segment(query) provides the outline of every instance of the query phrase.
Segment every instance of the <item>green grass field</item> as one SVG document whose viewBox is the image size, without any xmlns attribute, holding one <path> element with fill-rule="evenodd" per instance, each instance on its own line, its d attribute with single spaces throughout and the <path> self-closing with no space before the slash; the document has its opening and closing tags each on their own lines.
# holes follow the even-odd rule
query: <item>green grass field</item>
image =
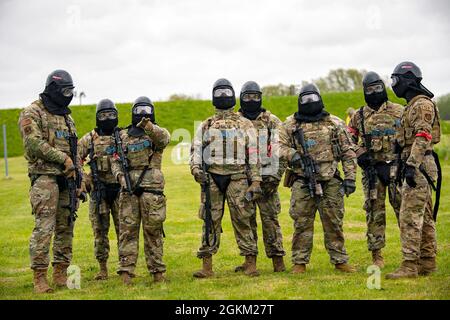
<svg viewBox="0 0 450 320">
<path fill-rule="evenodd" d="M 273 274 L 271 261 L 264 256 L 261 237 L 259 243 L 260 256 L 257 263 L 262 275 L 257 278 L 250 278 L 233 272 L 234 267 L 242 262 L 234 238 L 228 212 L 224 216 L 224 232 L 220 250 L 214 258 L 215 278 L 197 281 L 191 274 L 201 266 L 195 254 L 200 242 L 201 221 L 197 217 L 199 187 L 193 180 L 186 165 L 174 165 L 170 159 L 171 147 L 165 153 L 163 168 L 167 182 L 166 193 L 168 200 L 167 220 L 165 224 L 166 237 L 165 244 L 165 260 L 168 270 L 167 275 L 170 280 L 167 284 L 153 284 L 145 266 L 141 236 L 141 252 L 136 271 L 138 275 L 132 288 L 124 287 L 115 271 L 117 264 L 116 236 L 110 231 L 112 249 L 108 267 L 112 270 L 110 280 L 100 282 L 92 280 L 98 268 L 93 253 L 93 237 L 88 215 L 87 203 L 81 205 L 75 229 L 73 263 L 82 269 L 81 290 L 58 289 L 54 294 L 40 295 L 33 294 L 32 275 L 29 265 L 28 243 L 33 224 L 28 195 L 29 183 L 26 173 L 26 161 L 21 157 L 10 159 L 10 180 L 0 179 L 0 299 L 450 299 L 450 212 L 449 185 L 444 183 L 437 227 L 438 243 L 438 272 L 431 276 L 411 280 L 389 281 L 381 279 L 381 290 L 370 290 L 366 288 L 367 275 L 366 270 L 371 261 L 366 246 L 364 213 L 362 209 L 362 192 L 360 182 L 356 193 L 346 200 L 346 213 L 344 227 L 347 248 L 352 263 L 358 267 L 357 274 L 341 274 L 334 271 L 323 245 L 323 235 L 319 219 L 316 220 L 313 256 L 306 275 L 296 276 L 287 273 Z M 384 252 L 387 265 L 382 275 L 396 268 L 401 261 L 399 235 L 393 212 L 388 209 L 387 246 Z M 292 221 L 288 214 L 289 190 L 281 187 L 282 210 L 280 217 L 287 257 L 286 261 L 290 269 L 290 246 L 293 232 Z M 444 166 L 444 175 L 450 172 L 450 164 Z M 4 162 L 0 161 L 1 173 L 3 177 Z"/>
</svg>

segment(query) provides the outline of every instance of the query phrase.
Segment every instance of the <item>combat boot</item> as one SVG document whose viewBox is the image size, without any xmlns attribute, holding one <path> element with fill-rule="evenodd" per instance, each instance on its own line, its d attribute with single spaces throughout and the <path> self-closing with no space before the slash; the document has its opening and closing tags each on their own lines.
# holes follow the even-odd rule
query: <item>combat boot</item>
<svg viewBox="0 0 450 320">
<path fill-rule="evenodd" d="M 253 277 L 261 275 L 259 273 L 259 272 L 256 267 L 256 256 L 245 256 L 245 266 L 244 273 L 245 275 Z"/>
<path fill-rule="evenodd" d="M 195 278 L 208 278 L 213 276 L 214 274 L 212 268 L 212 256 L 205 256 L 207 257 L 203 257 L 202 262 L 203 263 L 202 268 L 201 270 L 195 272 L 193 275 Z"/>
<path fill-rule="evenodd" d="M 35 293 L 52 293 L 53 289 L 48 285 L 47 276 L 47 269 L 35 269 L 33 270 L 34 274 L 34 289 Z"/>
<path fill-rule="evenodd" d="M 383 268 L 384 266 L 384 259 L 381 253 L 381 249 L 377 249 L 372 251 L 372 263 L 380 268 Z"/>
<path fill-rule="evenodd" d="M 435 257 L 424 257 L 419 259 L 418 272 L 419 275 L 423 275 L 425 276 L 437 271 L 436 262 Z"/>
<path fill-rule="evenodd" d="M 306 272 L 306 264 L 295 264 L 293 267 L 292 271 L 290 272 L 293 274 L 301 274 Z"/>
<path fill-rule="evenodd" d="M 94 279 L 97 280 L 107 280 L 108 278 L 107 262 L 105 261 L 103 262 L 99 262 L 100 271 L 97 274 Z"/>
<path fill-rule="evenodd" d="M 354 267 L 347 263 L 341 263 L 339 264 L 335 264 L 335 269 L 342 272 L 347 273 L 352 273 L 356 272 L 356 269 Z"/>
<path fill-rule="evenodd" d="M 273 264 L 274 272 L 284 272 L 286 269 L 284 262 L 283 256 L 273 256 L 272 259 Z"/>
<path fill-rule="evenodd" d="M 418 276 L 418 272 L 417 263 L 416 261 L 404 260 L 403 260 L 401 265 L 398 269 L 391 273 L 387 274 L 385 278 L 388 279 L 413 278 L 415 278 Z"/>
<path fill-rule="evenodd" d="M 153 274 L 153 282 L 156 283 L 166 282 L 168 281 L 167 279 L 162 272 L 157 272 Z"/>
<path fill-rule="evenodd" d="M 53 283 L 58 287 L 63 287 L 67 286 L 67 269 L 69 265 L 70 264 L 62 263 L 57 263 L 53 265 Z"/>
<path fill-rule="evenodd" d="M 120 276 L 124 285 L 129 286 L 133 285 L 132 284 L 132 278 L 130 274 L 131 273 L 125 272 L 127 271 L 122 271 L 121 273 L 120 271 Z"/>
<path fill-rule="evenodd" d="M 246 259 L 242 264 L 235 267 L 234 271 L 237 272 L 243 272 L 246 268 Z"/>
</svg>

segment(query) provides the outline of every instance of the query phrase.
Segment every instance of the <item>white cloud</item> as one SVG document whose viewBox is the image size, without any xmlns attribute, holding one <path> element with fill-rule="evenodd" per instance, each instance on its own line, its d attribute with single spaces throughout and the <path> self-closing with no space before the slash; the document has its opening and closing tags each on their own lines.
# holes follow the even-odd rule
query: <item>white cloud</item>
<svg viewBox="0 0 450 320">
<path fill-rule="evenodd" d="M 405 60 L 415 61 L 423 70 L 425 85 L 439 95 L 450 91 L 449 21 L 450 5 L 448 1 L 340 1 L 271 1 L 203 0 L 181 1 L 52 1 L 48 0 L 32 1 L 19 0 L 0 2 L 0 108 L 26 106 L 42 91 L 47 74 L 57 68 L 64 68 L 72 74 L 77 88 L 86 92 L 88 102 L 94 103 L 107 96 L 115 101 L 132 101 L 136 96 L 147 95 L 154 100 L 164 99 L 173 93 L 201 94 L 205 98 L 209 98 L 212 83 L 219 77 L 227 77 L 235 86 L 237 92 L 246 80 L 253 79 L 263 85 L 278 83 L 296 83 L 325 75 L 331 68 L 352 67 L 376 71 L 388 76 L 398 62 Z"/>
</svg>

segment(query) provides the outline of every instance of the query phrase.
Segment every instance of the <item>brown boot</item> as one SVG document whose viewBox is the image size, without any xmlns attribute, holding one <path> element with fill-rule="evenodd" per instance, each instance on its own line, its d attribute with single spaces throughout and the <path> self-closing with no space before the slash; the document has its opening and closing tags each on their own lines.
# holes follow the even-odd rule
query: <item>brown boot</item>
<svg viewBox="0 0 450 320">
<path fill-rule="evenodd" d="M 244 272 L 245 275 L 253 277 L 261 275 L 259 273 L 259 272 L 256 267 L 256 256 L 245 256 L 245 264 L 246 266 Z"/>
<path fill-rule="evenodd" d="M 213 276 L 214 274 L 212 268 L 212 256 L 206 256 L 208 257 L 203 257 L 203 259 L 202 264 L 203 262 L 202 269 L 196 272 L 192 275 L 196 278 L 208 278 Z"/>
<path fill-rule="evenodd" d="M 53 265 L 53 283 L 58 287 L 66 287 L 67 285 L 67 269 L 69 265 L 70 264 L 62 263 L 58 263 Z"/>
<path fill-rule="evenodd" d="M 48 285 L 47 276 L 47 269 L 35 269 L 33 270 L 34 274 L 34 289 L 35 293 L 52 293 L 53 289 Z"/>
<path fill-rule="evenodd" d="M 356 272 L 356 269 L 352 266 L 347 263 L 339 263 L 341 264 L 336 264 L 335 267 L 336 270 L 346 273 L 352 273 Z"/>
<path fill-rule="evenodd" d="M 97 280 L 107 280 L 108 278 L 107 262 L 105 261 L 103 262 L 99 262 L 100 271 L 97 274 L 94 279 Z"/>
<path fill-rule="evenodd" d="M 301 274 L 306 272 L 306 264 L 295 264 L 293 267 L 292 271 L 290 272 L 293 274 Z"/>
<path fill-rule="evenodd" d="M 379 267 L 379 268 L 383 268 L 384 266 L 384 259 L 381 253 L 381 249 L 377 249 L 372 251 L 372 260 L 373 264 Z"/>
<path fill-rule="evenodd" d="M 403 260 L 403 261 L 401 265 L 398 269 L 391 273 L 387 274 L 385 278 L 388 279 L 412 278 L 414 278 L 418 276 L 418 272 L 417 261 Z"/>
<path fill-rule="evenodd" d="M 422 257 L 424 258 L 420 258 L 418 266 L 418 274 L 421 275 L 428 275 L 436 271 L 437 271 L 436 262 L 435 257 Z"/>
<path fill-rule="evenodd" d="M 124 285 L 129 286 L 133 285 L 132 284 L 132 278 L 130 274 L 131 273 L 129 273 L 125 271 L 121 272 L 120 271 L 120 276 Z"/>
<path fill-rule="evenodd" d="M 286 269 L 284 262 L 283 256 L 273 256 L 272 259 L 273 264 L 274 272 L 284 272 Z"/>
<path fill-rule="evenodd" d="M 168 281 L 167 279 L 162 272 L 157 272 L 153 274 L 153 282 L 156 283 L 166 282 Z"/>
<path fill-rule="evenodd" d="M 236 266 L 234 270 L 236 272 L 244 272 L 244 271 L 246 268 L 246 263 L 245 261 L 240 265 Z"/>
</svg>

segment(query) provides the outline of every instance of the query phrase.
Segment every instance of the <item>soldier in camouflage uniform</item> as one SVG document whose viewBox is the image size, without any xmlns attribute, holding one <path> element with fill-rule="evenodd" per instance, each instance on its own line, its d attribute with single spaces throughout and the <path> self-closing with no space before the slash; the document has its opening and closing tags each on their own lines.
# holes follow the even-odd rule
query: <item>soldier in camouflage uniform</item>
<svg viewBox="0 0 450 320">
<path fill-rule="evenodd" d="M 94 234 L 94 246 L 95 256 L 99 264 L 100 269 L 99 273 L 95 276 L 95 280 L 106 280 L 108 276 L 107 262 L 109 255 L 110 246 L 108 236 L 110 224 L 110 214 L 113 221 L 118 242 L 119 236 L 119 192 L 120 186 L 111 171 L 111 162 L 112 156 L 116 149 L 113 134 L 113 132 L 118 123 L 118 115 L 116 107 L 112 101 L 108 99 L 103 99 L 97 104 L 96 117 L 96 128 L 82 137 L 78 143 L 78 150 L 81 161 L 87 161 L 92 171 L 86 176 L 86 186 L 90 194 L 89 216 Z"/>
<path fill-rule="evenodd" d="M 365 196 L 364 209 L 366 213 L 368 250 L 372 252 L 372 262 L 381 268 L 385 266 L 381 250 L 385 245 L 386 213 L 385 199 L 387 188 L 390 203 L 398 220 L 401 201 L 401 195 L 396 189 L 396 181 L 398 164 L 396 151 L 396 134 L 400 126 L 400 121 L 403 110 L 403 106 L 388 101 L 387 94 L 384 83 L 377 73 L 368 71 L 363 80 L 363 89 L 367 106 L 361 107 L 351 118 L 348 129 L 352 136 L 355 143 L 360 142 L 356 149 L 359 166 L 363 169 L 362 180 Z M 369 170 L 377 174 L 370 175 Z M 372 184 L 369 179 L 373 179 Z"/>
<path fill-rule="evenodd" d="M 278 158 L 272 151 L 272 144 L 278 143 L 278 131 L 282 123 L 278 118 L 262 107 L 262 92 L 258 84 L 253 81 L 248 81 L 243 85 L 240 95 L 240 108 L 239 113 L 246 118 L 252 121 L 258 135 L 258 152 L 261 162 L 261 171 L 262 179 L 261 186 L 263 193 L 261 197 L 255 201 L 255 211 L 251 218 L 253 234 L 256 240 L 257 238 L 256 205 L 258 206 L 261 218 L 264 244 L 267 257 L 272 259 L 274 272 L 280 272 L 285 271 L 285 267 L 283 259 L 285 252 L 283 245 L 281 229 L 278 219 L 278 215 L 281 210 L 278 188 L 281 179 L 286 167 L 286 162 L 280 162 Z M 237 271 L 243 271 L 246 266 L 240 266 L 235 269 Z"/>
<path fill-rule="evenodd" d="M 131 195 L 128 189 L 125 177 L 125 173 L 122 169 L 120 155 L 114 154 L 112 165 L 112 173 L 120 183 L 122 187 L 119 204 L 120 235 L 119 240 L 119 272 L 125 285 L 131 285 L 138 256 L 139 234 L 141 222 L 143 226 L 144 245 L 147 267 L 155 282 L 165 281 L 164 273 L 166 272 L 166 267 L 162 259 L 163 255 L 163 223 L 166 218 L 166 198 L 163 192 L 165 182 L 161 167 L 163 151 L 170 141 L 170 134 L 166 129 L 158 126 L 155 121 L 154 106 L 148 97 L 140 97 L 135 100 L 132 109 L 132 125 L 120 132 L 121 146 L 125 151 L 130 166 L 129 173 L 131 185 Z"/>
<path fill-rule="evenodd" d="M 254 200 L 261 194 L 260 181 L 261 183 L 260 167 L 257 154 L 256 134 L 251 121 L 234 112 L 233 108 L 236 102 L 233 87 L 227 79 L 220 79 L 215 82 L 213 89 L 213 104 L 216 108 L 215 115 L 202 122 L 192 143 L 190 165 L 191 172 L 197 182 L 203 184 L 210 180 L 212 228 L 211 234 L 206 234 L 206 225 L 203 226 L 202 244 L 197 254 L 198 258 L 203 259 L 203 269 L 194 273 L 194 277 L 204 278 L 213 276 L 212 263 L 212 255 L 218 252 L 221 233 L 221 222 L 223 217 L 225 199 L 227 200 L 237 243 L 241 256 L 245 256 L 245 266 L 244 273 L 249 276 L 255 276 L 259 274 L 256 268 L 257 244 L 251 226 L 251 219 L 254 212 L 254 202 L 245 200 L 245 193 L 251 193 Z M 202 204 L 200 210 L 200 217 L 206 221 L 205 194 L 202 192 Z M 207 166 L 207 173 L 203 169 L 203 160 Z M 251 184 L 247 181 L 247 174 Z"/>
<path fill-rule="evenodd" d="M 70 74 L 63 70 L 56 70 L 48 76 L 44 92 L 40 94 L 40 98 L 22 111 L 19 118 L 19 126 L 28 163 L 28 171 L 31 182 L 30 199 L 33 214 L 35 218 L 35 224 L 30 241 L 31 268 L 34 273 L 34 288 L 37 293 L 53 292 L 47 281 L 47 271 L 49 263 L 49 255 L 50 245 L 53 235 L 53 283 L 61 288 L 66 285 L 66 272 L 72 258 L 72 243 L 74 223 L 68 223 L 70 212 L 68 208 L 69 202 L 69 194 L 67 188 L 67 179 L 75 177 L 76 171 L 81 169 L 75 167 L 70 155 L 70 146 L 68 138 L 71 134 L 76 135 L 76 129 L 68 107 L 73 97 L 73 82 Z"/>
<path fill-rule="evenodd" d="M 433 94 L 421 84 L 422 76 L 421 70 L 412 62 L 401 62 L 394 70 L 392 77 L 392 88 L 397 96 L 406 99 L 407 103 L 401 121 L 401 129 L 398 135 L 398 140 L 402 149 L 401 157 L 404 165 L 402 175 L 404 179 L 401 191 L 402 199 L 399 218 L 403 260 L 401 266 L 395 271 L 385 277 L 391 279 L 415 277 L 419 274 L 428 275 L 436 270 L 436 263 L 435 259 L 437 250 L 435 221 L 437 210 L 433 216 L 432 203 L 432 186 L 437 182 L 439 190 L 441 180 L 438 176 L 438 157 L 433 151 L 433 146 L 440 142 L 440 119 L 438 109 L 432 100 Z"/>
<path fill-rule="evenodd" d="M 343 272 L 355 272 L 354 268 L 348 264 L 348 257 L 344 244 L 343 224 L 344 212 L 344 193 L 348 195 L 355 191 L 356 159 L 350 135 L 346 132 L 345 123 L 326 112 L 318 88 L 312 84 L 307 84 L 301 88 L 298 103 L 298 112 L 286 119 L 280 132 L 280 156 L 289 162 L 289 167 L 285 179 L 285 186 L 292 187 L 290 215 L 294 221 L 294 231 L 292 247 L 293 274 L 304 273 L 309 262 L 313 244 L 313 229 L 316 211 L 319 211 L 324 231 L 325 246 L 336 269 Z M 341 160 L 344 173 L 344 181 L 340 176 L 338 164 Z"/>
</svg>

